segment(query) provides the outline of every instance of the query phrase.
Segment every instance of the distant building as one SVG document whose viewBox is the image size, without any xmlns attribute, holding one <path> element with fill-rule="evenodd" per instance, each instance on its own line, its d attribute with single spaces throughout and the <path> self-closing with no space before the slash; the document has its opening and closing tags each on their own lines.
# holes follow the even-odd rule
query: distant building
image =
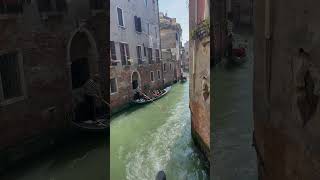
<svg viewBox="0 0 320 180">
<path fill-rule="evenodd" d="M 10 1 L 0 1 L 0 105 L 0 157 L 5 157 L 0 159 L 0 170 L 8 164 L 39 152 L 55 144 L 59 137 L 65 139 L 65 133 L 70 131 L 70 120 L 82 118 L 87 120 L 95 119 L 97 113 L 95 107 L 104 112 L 107 108 L 99 101 L 91 100 L 77 101 L 74 94 L 87 80 L 95 76 L 100 76 L 101 80 L 98 84 L 104 97 L 108 97 L 107 87 L 108 87 L 106 56 L 107 49 L 106 2 L 102 0 L 62 0 L 56 1 L 34 0 L 24 1 L 12 0 Z M 78 97 L 83 100 L 83 96 Z"/>
<path fill-rule="evenodd" d="M 182 65 L 183 69 L 185 72 L 189 72 L 189 41 L 187 41 L 184 45 L 184 53 L 183 57 L 184 57 L 182 61 Z"/>
<path fill-rule="evenodd" d="M 189 20 L 190 32 L 196 32 L 200 31 L 200 33 L 195 33 L 195 35 L 190 38 L 189 46 L 190 68 L 189 75 L 190 73 L 190 101 L 192 137 L 193 137 L 195 143 L 205 155 L 209 163 L 210 151 L 210 38 L 209 29 L 203 29 L 203 23 L 210 22 L 209 10 L 210 4 L 210 0 L 189 0 Z"/>
<path fill-rule="evenodd" d="M 112 112 L 116 112 L 124 108 L 132 101 L 135 93 L 139 89 L 144 92 L 153 89 L 158 89 L 163 87 L 163 76 L 161 58 L 159 22 L 159 12 L 158 1 L 144 1 L 110 0 L 110 48 L 110 88 L 111 94 L 110 96 Z"/>
<path fill-rule="evenodd" d="M 162 52 L 171 52 L 172 56 L 172 58 L 167 60 L 163 62 L 163 66 L 172 66 L 172 70 L 170 68 L 168 73 L 174 73 L 174 81 L 180 80 L 179 79 L 181 75 L 181 40 L 182 30 L 180 24 L 176 22 L 176 18 L 171 18 L 166 15 L 162 13 L 160 13 L 160 26 L 161 44 L 161 48 Z M 164 84 L 168 84 L 172 83 L 171 79 L 165 78 Z"/>
</svg>

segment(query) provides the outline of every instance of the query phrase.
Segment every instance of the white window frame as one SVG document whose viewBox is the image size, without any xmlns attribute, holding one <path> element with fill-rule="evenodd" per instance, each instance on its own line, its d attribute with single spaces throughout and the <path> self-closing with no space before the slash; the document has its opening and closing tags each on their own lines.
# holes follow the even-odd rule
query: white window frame
<svg viewBox="0 0 320 180">
<path fill-rule="evenodd" d="M 154 73 L 154 71 L 150 71 L 150 78 L 151 82 L 155 82 Z M 154 78 L 151 78 L 152 77 Z"/>
<path fill-rule="evenodd" d="M 23 57 L 22 53 L 20 49 L 15 49 L 17 50 L 7 51 L 0 51 L 0 56 L 6 54 L 13 52 L 15 52 L 17 55 L 17 60 L 19 68 L 20 78 L 21 96 L 14 97 L 9 99 L 4 99 L 3 87 L 2 83 L 1 74 L 0 75 L 0 106 L 4 106 L 12 104 L 26 99 L 27 97 L 26 84 L 25 86 L 24 74 L 23 61 Z"/>
<path fill-rule="evenodd" d="M 123 9 L 119 6 L 116 7 L 116 12 L 117 16 L 118 26 L 122 28 L 125 28 L 125 24 L 124 15 Z M 119 20 L 118 9 L 121 9 L 122 20 L 123 22 L 123 26 L 121 25 L 120 24 Z"/>
<path fill-rule="evenodd" d="M 117 78 L 110 78 L 110 95 L 113 95 L 118 93 L 118 87 Z M 115 79 L 116 92 L 115 90 L 115 92 L 111 92 L 111 79 Z"/>
</svg>

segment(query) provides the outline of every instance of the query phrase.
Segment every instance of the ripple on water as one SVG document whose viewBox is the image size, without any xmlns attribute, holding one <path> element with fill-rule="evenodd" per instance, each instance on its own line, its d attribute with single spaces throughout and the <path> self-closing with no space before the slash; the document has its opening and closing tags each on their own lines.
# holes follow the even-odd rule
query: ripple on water
<svg viewBox="0 0 320 180">
<path fill-rule="evenodd" d="M 173 113 L 164 124 L 157 129 L 154 133 L 149 136 L 144 137 L 140 142 L 140 148 L 134 152 L 127 155 L 127 164 L 126 168 L 127 180 L 136 179 L 147 180 L 154 179 L 158 171 L 166 169 L 166 166 L 171 157 L 172 152 L 171 151 L 172 147 L 175 143 L 177 138 L 181 135 L 184 127 L 184 123 L 181 123 L 181 115 L 184 113 L 183 110 L 184 109 L 183 102 L 181 102 L 170 112 L 183 112 L 181 113 Z"/>
</svg>

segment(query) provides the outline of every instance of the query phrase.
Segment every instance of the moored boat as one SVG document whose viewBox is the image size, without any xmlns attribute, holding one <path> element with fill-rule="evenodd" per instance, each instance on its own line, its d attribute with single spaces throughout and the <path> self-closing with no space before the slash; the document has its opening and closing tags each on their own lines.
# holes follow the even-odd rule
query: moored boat
<svg viewBox="0 0 320 180">
<path fill-rule="evenodd" d="M 82 131 L 93 132 L 102 132 L 107 130 L 108 127 L 109 129 L 109 122 L 107 117 L 106 116 L 103 116 L 99 117 L 95 120 L 79 121 L 79 122 L 72 120 L 71 119 L 71 123 L 73 127 Z"/>
<path fill-rule="evenodd" d="M 159 99 L 164 96 L 171 90 L 172 86 L 168 86 L 170 87 L 166 87 L 163 91 L 165 91 L 160 95 L 156 97 L 152 98 L 142 98 L 131 101 L 135 104 L 144 104 L 152 102 Z"/>
</svg>

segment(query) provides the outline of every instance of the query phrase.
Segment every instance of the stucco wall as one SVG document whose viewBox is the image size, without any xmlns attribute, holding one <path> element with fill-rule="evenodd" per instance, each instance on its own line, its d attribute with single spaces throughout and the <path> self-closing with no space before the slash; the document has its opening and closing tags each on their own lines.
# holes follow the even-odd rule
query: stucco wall
<svg viewBox="0 0 320 180">
<path fill-rule="evenodd" d="M 199 148 L 205 155 L 209 163 L 210 161 L 210 96 L 210 37 L 205 37 L 201 39 L 197 38 L 189 41 L 189 53 L 190 61 L 189 65 L 190 85 L 190 104 L 189 104 L 191 112 L 191 130 L 194 141 Z M 203 15 L 202 16 L 201 20 L 208 18 L 208 14 L 205 14 L 205 12 L 197 12 L 196 10 L 197 8 L 196 1 L 192 0 L 193 1 L 189 1 L 189 14 L 190 18 L 189 27 L 191 32 L 199 22 L 199 15 Z M 207 5 L 207 1 L 197 1 L 200 3 Z M 204 10 L 207 8 L 204 6 Z"/>
<path fill-rule="evenodd" d="M 266 0 L 255 1 L 255 48 L 254 71 L 254 122 L 256 145 L 258 152 L 258 159 L 260 159 L 259 173 L 262 179 L 272 179 L 276 180 L 295 179 L 319 179 L 320 175 L 319 170 L 320 165 L 319 146 L 319 119 L 320 113 L 319 104 L 319 69 L 320 45 L 319 47 L 320 26 L 318 20 L 320 13 L 318 9 L 319 2 L 308 0 L 303 2 L 295 0 L 273 1 L 269 1 L 271 4 L 269 9 L 265 6 Z M 267 18 L 268 13 L 271 18 Z"/>
</svg>

